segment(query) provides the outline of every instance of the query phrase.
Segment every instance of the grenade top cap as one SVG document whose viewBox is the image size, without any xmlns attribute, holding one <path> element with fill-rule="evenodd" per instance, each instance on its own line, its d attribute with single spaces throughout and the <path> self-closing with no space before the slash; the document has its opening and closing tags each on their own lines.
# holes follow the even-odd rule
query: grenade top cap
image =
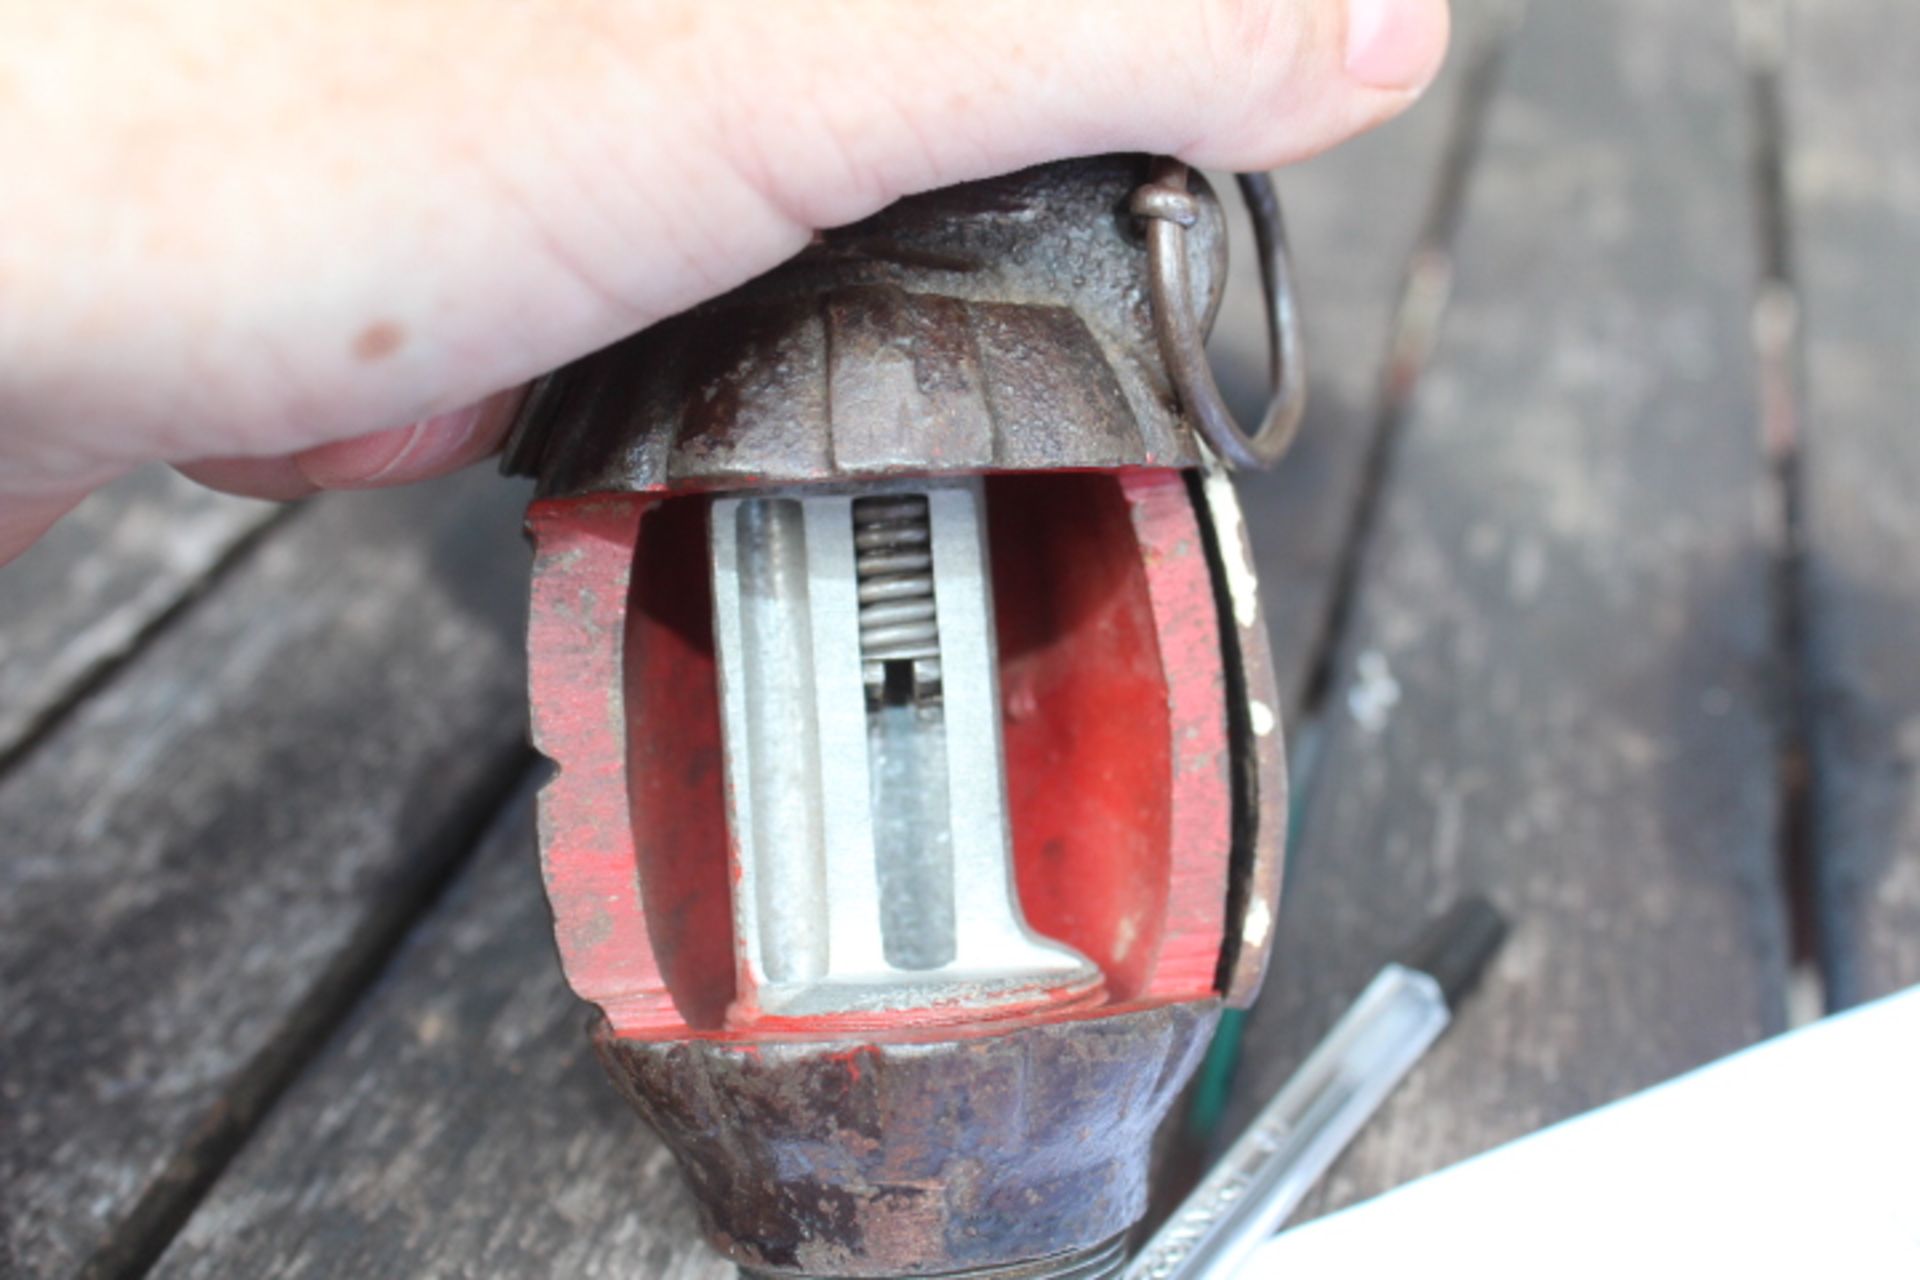
<svg viewBox="0 0 1920 1280">
<path fill-rule="evenodd" d="M 504 470 L 537 477 L 540 497 L 868 480 L 890 474 L 1196 466 L 1200 448 L 1177 409 L 1150 320 L 1144 244 L 1126 202 L 1148 173 L 1145 156 L 1111 156 L 1058 163 L 906 199 L 864 221 L 820 234 L 806 250 L 768 275 L 554 372 L 534 386 L 509 441 Z M 1196 176 L 1200 218 L 1185 238 L 1194 288 L 1211 321 L 1225 282 L 1226 235 L 1219 202 Z"/>
</svg>

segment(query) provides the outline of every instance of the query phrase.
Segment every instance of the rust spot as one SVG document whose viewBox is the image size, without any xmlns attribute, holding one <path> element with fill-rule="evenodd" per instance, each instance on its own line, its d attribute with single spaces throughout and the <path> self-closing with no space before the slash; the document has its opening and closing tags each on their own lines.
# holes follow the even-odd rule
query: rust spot
<svg viewBox="0 0 1920 1280">
<path fill-rule="evenodd" d="M 404 330 L 398 325 L 389 321 L 378 321 L 365 327 L 355 338 L 351 347 L 352 354 L 361 361 L 372 362 L 383 359 L 398 350 L 405 340 Z"/>
</svg>

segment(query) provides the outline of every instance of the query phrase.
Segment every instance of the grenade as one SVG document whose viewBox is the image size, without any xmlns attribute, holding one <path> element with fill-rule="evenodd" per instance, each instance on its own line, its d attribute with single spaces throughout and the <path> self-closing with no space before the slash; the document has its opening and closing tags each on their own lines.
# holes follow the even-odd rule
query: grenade
<svg viewBox="0 0 1920 1280">
<path fill-rule="evenodd" d="M 530 394 L 509 443 L 506 469 L 535 477 L 530 682 L 535 743 L 558 767 L 539 800 L 540 854 L 561 957 L 571 987 L 596 1008 L 590 1035 L 613 1080 L 683 1166 L 714 1246 L 753 1277 L 1095 1277 L 1119 1274 L 1125 1234 L 1144 1212 L 1151 1135 L 1196 1065 L 1223 1006 L 1245 1006 L 1259 986 L 1276 919 L 1286 808 L 1278 702 L 1246 537 L 1225 466 L 1270 465 L 1300 418 L 1298 346 L 1277 207 L 1264 176 L 1243 177 L 1267 287 L 1274 394 L 1261 428 L 1244 434 L 1221 402 L 1201 347 L 1226 278 L 1225 214 L 1204 182 L 1173 161 L 1113 156 L 1065 162 L 917 196 L 833 232 L 766 276 L 547 376 Z"/>
</svg>

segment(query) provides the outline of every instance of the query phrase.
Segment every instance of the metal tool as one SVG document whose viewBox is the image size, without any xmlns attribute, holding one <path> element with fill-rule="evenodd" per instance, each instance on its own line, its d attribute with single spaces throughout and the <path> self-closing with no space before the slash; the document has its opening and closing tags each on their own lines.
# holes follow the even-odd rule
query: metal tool
<svg viewBox="0 0 1920 1280">
<path fill-rule="evenodd" d="M 1128 1267 L 1125 1280 L 1231 1280 L 1265 1240 L 1286 1221 L 1369 1119 L 1445 1029 L 1505 937 L 1505 922 L 1487 901 L 1472 898 L 1442 916 L 1404 962 L 1388 964 Z"/>
<path fill-rule="evenodd" d="M 1143 1211 L 1150 1135 L 1199 1058 L 1221 1007 L 1252 1000 L 1272 941 L 1286 810 L 1277 701 L 1243 525 L 1215 453 L 1270 462 L 1299 417 L 1298 344 L 1271 188 L 1250 178 L 1269 288 L 1275 407 L 1249 437 L 1218 402 L 1201 344 L 1225 279 L 1224 215 L 1205 184 L 1171 163 L 1121 155 L 1059 164 L 909 199 L 865 222 L 824 233 L 797 259 L 734 292 L 553 374 L 534 389 L 509 445 L 508 468 L 536 476 L 531 681 L 535 742 L 559 767 L 540 800 L 542 859 L 562 960 L 573 989 L 599 1008 L 592 1035 L 610 1074 L 686 1169 L 715 1246 L 755 1276 L 1097 1277 L 1118 1274 L 1122 1236 Z"/>
</svg>

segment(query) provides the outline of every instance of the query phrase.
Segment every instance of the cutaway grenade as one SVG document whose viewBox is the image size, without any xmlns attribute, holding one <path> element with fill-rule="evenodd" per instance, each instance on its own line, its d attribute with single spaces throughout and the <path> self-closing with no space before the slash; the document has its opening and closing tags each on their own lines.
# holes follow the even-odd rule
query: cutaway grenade
<svg viewBox="0 0 1920 1280">
<path fill-rule="evenodd" d="M 1224 214 L 1210 191 L 1180 164 L 1122 155 L 1050 165 L 904 200 L 865 222 L 829 232 L 776 271 L 553 374 L 533 390 L 509 445 L 508 470 L 534 475 L 531 688 L 535 744 L 558 765 L 538 809 L 545 882 L 567 980 L 598 1012 L 591 1035 L 614 1081 L 680 1160 L 715 1247 L 755 1277 L 1106 1277 L 1123 1265 L 1123 1234 L 1144 1213 L 1151 1134 L 1198 1062 L 1222 1005 L 1245 1006 L 1259 985 L 1276 917 L 1286 805 L 1278 702 L 1243 524 L 1221 465 L 1272 462 L 1299 420 L 1299 367 L 1277 208 L 1265 177 L 1243 176 L 1267 286 L 1273 400 L 1258 431 L 1245 435 L 1222 404 L 1202 347 L 1225 280 Z"/>
</svg>

